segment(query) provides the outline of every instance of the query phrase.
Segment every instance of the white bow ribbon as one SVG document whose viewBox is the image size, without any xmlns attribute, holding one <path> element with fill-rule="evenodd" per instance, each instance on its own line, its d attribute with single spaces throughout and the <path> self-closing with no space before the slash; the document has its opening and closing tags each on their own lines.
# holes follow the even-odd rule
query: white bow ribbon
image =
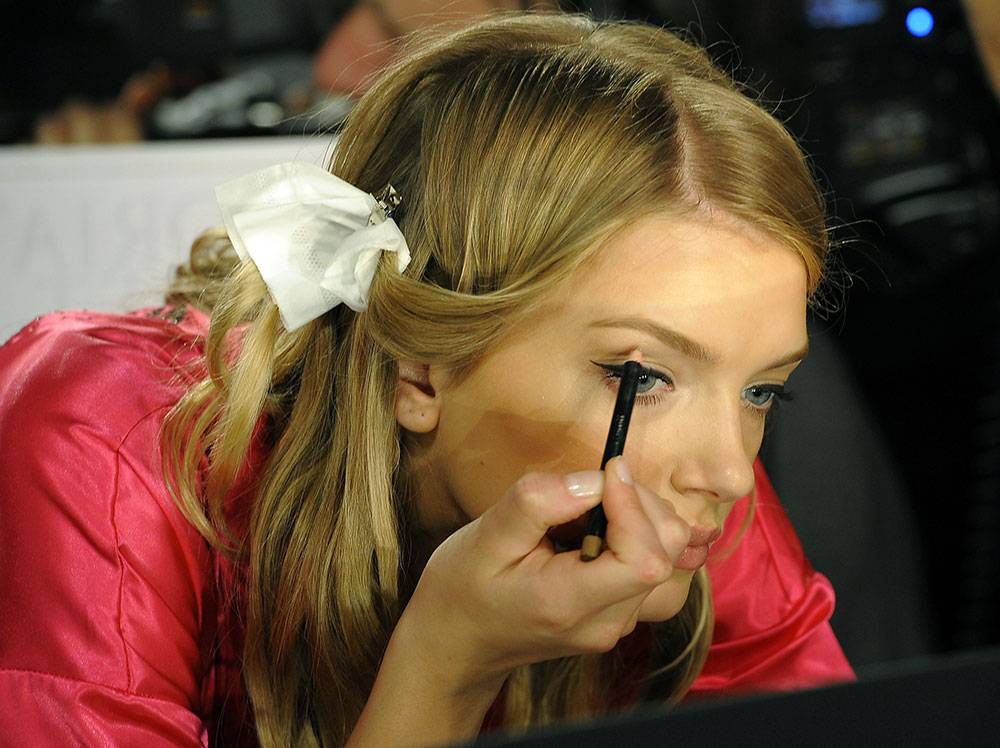
<svg viewBox="0 0 1000 748">
<path fill-rule="evenodd" d="M 404 271 L 411 258 L 405 239 L 394 221 L 386 216 L 377 199 L 323 169 L 311 164 L 292 162 L 272 166 L 216 187 L 216 195 L 229 236 L 241 259 L 252 258 L 278 307 L 285 330 L 292 331 L 343 302 L 356 312 L 364 310 L 381 251 L 396 252 L 398 272 Z"/>
</svg>

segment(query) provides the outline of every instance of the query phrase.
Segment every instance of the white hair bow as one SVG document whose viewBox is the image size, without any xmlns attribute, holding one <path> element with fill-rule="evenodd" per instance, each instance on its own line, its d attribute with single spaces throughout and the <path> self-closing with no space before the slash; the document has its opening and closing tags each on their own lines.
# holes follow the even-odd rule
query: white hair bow
<svg viewBox="0 0 1000 748">
<path fill-rule="evenodd" d="M 292 331 L 342 303 L 359 312 L 367 307 L 368 294 L 382 251 L 396 252 L 397 271 L 404 271 L 411 257 L 403 235 L 382 202 L 323 169 L 310 164 L 292 162 L 272 166 L 216 187 L 216 195 L 229 236 L 241 259 L 252 258 L 278 307 L 285 330 Z"/>
</svg>

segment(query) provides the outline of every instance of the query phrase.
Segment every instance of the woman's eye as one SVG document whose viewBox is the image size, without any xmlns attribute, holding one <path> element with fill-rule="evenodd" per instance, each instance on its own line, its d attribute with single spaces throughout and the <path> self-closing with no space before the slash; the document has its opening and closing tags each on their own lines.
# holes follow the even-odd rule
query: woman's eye
<svg viewBox="0 0 1000 748">
<path fill-rule="evenodd" d="M 647 392 L 655 386 L 658 380 L 647 370 L 643 370 L 640 374 L 638 379 L 637 392 L 640 394 Z"/>
<path fill-rule="evenodd" d="M 786 392 L 784 386 L 775 384 L 764 384 L 749 387 L 744 391 L 743 396 L 752 406 L 759 408 L 764 408 L 768 406 L 776 399 L 786 399 L 790 396 Z"/>
<path fill-rule="evenodd" d="M 673 383 L 668 375 L 649 368 L 643 367 L 638 380 L 637 393 L 642 394 L 649 393 L 655 389 L 661 390 L 666 386 L 672 387 Z M 596 362 L 592 362 L 605 372 L 605 378 L 609 380 L 620 380 L 624 374 L 624 364 L 604 364 Z"/>
</svg>

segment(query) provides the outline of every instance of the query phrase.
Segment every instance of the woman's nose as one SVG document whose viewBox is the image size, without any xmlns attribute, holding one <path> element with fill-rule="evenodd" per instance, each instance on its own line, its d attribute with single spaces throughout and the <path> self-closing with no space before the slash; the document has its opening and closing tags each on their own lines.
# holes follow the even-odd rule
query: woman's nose
<svg viewBox="0 0 1000 748">
<path fill-rule="evenodd" d="M 672 487 L 680 493 L 698 493 L 722 502 L 733 502 L 750 493 L 754 484 L 753 461 L 756 455 L 756 445 L 747 443 L 744 432 L 742 415 L 738 404 L 736 408 L 717 407 L 693 420 L 694 424 L 679 450 L 679 458 L 675 464 L 671 479 Z"/>
</svg>

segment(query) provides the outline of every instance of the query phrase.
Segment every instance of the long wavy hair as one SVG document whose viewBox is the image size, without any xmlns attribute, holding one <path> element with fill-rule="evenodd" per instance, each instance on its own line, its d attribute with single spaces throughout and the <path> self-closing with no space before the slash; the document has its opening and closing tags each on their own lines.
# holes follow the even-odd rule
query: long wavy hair
<svg viewBox="0 0 1000 748">
<path fill-rule="evenodd" d="M 380 263 L 364 314 L 340 307 L 289 334 L 252 262 L 208 284 L 191 283 L 195 268 L 181 278 L 175 298 L 213 307 L 206 351 L 208 375 L 179 402 L 165 424 L 165 469 L 175 497 L 209 542 L 238 559 L 247 576 L 245 677 L 261 743 L 276 746 L 341 746 L 350 734 L 374 681 L 384 649 L 421 570 L 411 555 L 413 527 L 407 440 L 394 418 L 398 359 L 445 364 L 460 378 L 616 232 L 647 215 L 727 214 L 775 238 L 802 257 L 813 292 L 821 279 L 828 242 L 823 201 L 801 151 L 782 125 L 711 63 L 704 51 L 659 28 L 638 23 L 598 22 L 579 15 L 518 13 L 487 18 L 462 30 L 411 38 L 398 60 L 353 109 L 331 154 L 330 171 L 373 194 L 390 182 L 404 199 L 396 217 L 414 257 L 402 275 L 388 258 Z M 619 647 L 611 652 L 542 663 L 516 671 L 504 687 L 503 725 L 515 727 L 590 715 L 647 699 L 675 700 L 689 687 L 705 659 L 712 630 L 712 596 L 702 571 L 680 615 L 645 631 L 650 643 L 638 660 Z M 251 443 L 262 432 L 270 453 L 259 474 L 247 529 L 235 531 L 227 514 L 227 492 L 246 462 Z M 216 259 L 228 257 L 224 236 L 210 235 L 201 242 Z"/>
</svg>

